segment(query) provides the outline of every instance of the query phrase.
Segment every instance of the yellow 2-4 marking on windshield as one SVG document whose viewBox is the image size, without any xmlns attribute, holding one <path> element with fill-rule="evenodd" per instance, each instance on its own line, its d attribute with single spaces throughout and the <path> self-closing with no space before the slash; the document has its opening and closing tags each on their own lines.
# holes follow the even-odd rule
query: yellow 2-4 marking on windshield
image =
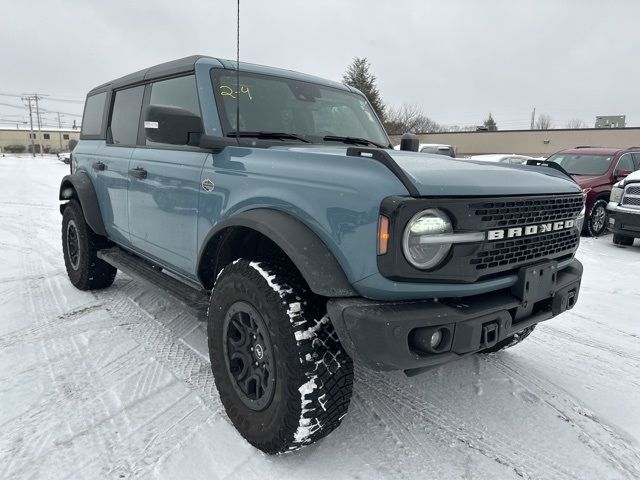
<svg viewBox="0 0 640 480">
<path fill-rule="evenodd" d="M 223 96 L 229 96 L 235 98 L 238 93 L 247 95 L 250 100 L 252 100 L 251 92 L 249 87 L 245 86 L 244 85 L 240 86 L 240 91 L 234 91 L 234 89 L 229 86 L 225 85 L 220 85 L 220 94 Z"/>
</svg>

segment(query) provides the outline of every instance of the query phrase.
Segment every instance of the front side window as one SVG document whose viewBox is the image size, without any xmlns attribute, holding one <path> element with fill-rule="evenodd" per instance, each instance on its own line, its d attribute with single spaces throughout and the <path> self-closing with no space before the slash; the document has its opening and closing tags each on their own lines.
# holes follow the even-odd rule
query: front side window
<svg viewBox="0 0 640 480">
<path fill-rule="evenodd" d="M 620 159 L 616 168 L 616 172 L 624 170 L 627 171 L 634 171 L 635 169 L 633 161 L 632 154 L 624 154 Z"/>
<path fill-rule="evenodd" d="M 201 116 L 196 84 L 194 74 L 188 76 L 175 78 L 167 80 L 156 82 L 151 85 L 151 92 L 149 102 L 150 105 L 160 105 L 178 107 L 191 112 L 199 116 Z M 150 145 L 164 145 L 147 139 L 145 144 Z"/>
<path fill-rule="evenodd" d="M 140 113 L 144 90 L 144 86 L 139 86 L 122 90 L 116 91 L 114 100 L 110 126 L 112 143 L 116 145 L 131 146 L 135 145 L 137 140 L 140 117 Z"/>
<path fill-rule="evenodd" d="M 307 141 L 315 143 L 340 141 L 330 137 L 346 137 L 365 140 L 385 147 L 389 145 L 389 140 L 368 102 L 360 95 L 338 88 L 276 76 L 247 73 L 240 73 L 240 83 L 238 87 L 235 72 L 213 69 L 212 76 L 214 90 L 224 132 L 228 136 L 233 136 L 238 129 L 240 133 L 285 133 L 297 136 Z M 240 107 L 239 126 L 236 125 L 236 114 L 237 100 Z"/>
<path fill-rule="evenodd" d="M 549 158 L 547 162 L 553 162 L 558 164 L 571 175 L 586 176 L 597 176 L 604 175 L 610 168 L 613 156 L 599 155 L 562 154 L 558 154 Z"/>
<path fill-rule="evenodd" d="M 69 134 L 63 134 L 63 139 L 65 140 L 69 140 Z"/>
<path fill-rule="evenodd" d="M 43 136 L 45 140 L 49 140 L 50 138 L 50 134 L 46 133 L 44 134 L 43 135 Z"/>
<path fill-rule="evenodd" d="M 103 126 L 103 122 L 107 93 L 103 92 L 98 94 L 87 97 L 82 121 L 81 134 L 84 136 L 98 136 L 102 134 Z"/>
</svg>

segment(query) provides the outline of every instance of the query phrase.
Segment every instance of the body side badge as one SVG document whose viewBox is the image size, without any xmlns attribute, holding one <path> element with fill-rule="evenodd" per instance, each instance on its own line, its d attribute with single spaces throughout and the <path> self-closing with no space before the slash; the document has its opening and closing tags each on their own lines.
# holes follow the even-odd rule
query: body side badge
<svg viewBox="0 0 640 480">
<path fill-rule="evenodd" d="M 210 179 L 207 178 L 202 181 L 202 187 L 205 191 L 209 192 L 213 190 L 215 185 L 214 184 Z"/>
</svg>

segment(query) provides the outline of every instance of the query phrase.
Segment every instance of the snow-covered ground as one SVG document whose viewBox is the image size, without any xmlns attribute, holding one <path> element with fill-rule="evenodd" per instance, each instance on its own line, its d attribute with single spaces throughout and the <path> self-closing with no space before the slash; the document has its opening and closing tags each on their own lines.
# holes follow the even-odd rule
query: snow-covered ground
<svg viewBox="0 0 640 480">
<path fill-rule="evenodd" d="M 93 293 L 76 291 L 67 280 L 61 253 L 57 188 L 68 167 L 53 157 L 0 157 L 0 478 L 118 478 L 141 477 L 205 479 L 241 478 L 368 479 L 456 478 L 473 479 L 640 479 L 640 241 L 632 248 L 613 247 L 610 237 L 583 240 L 578 256 L 586 266 L 579 304 L 574 310 L 544 324 L 524 343 L 498 355 L 468 358 L 410 379 L 399 373 L 382 374 L 358 368 L 351 411 L 339 429 L 319 444 L 280 457 L 269 457 L 249 446 L 235 431 L 224 415 L 208 363 L 205 328 L 192 316 L 143 285 L 119 273 L 113 288 Z"/>
</svg>

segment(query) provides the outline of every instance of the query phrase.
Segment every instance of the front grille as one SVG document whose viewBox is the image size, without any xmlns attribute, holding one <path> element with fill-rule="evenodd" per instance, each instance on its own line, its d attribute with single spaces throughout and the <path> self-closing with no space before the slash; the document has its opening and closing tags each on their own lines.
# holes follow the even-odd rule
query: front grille
<svg viewBox="0 0 640 480">
<path fill-rule="evenodd" d="M 573 254 L 578 247 L 580 233 L 575 227 L 570 229 L 482 243 L 469 260 L 469 265 L 483 276 L 515 269 L 542 259 L 556 259 Z M 584 200 L 581 194 L 571 195 L 546 196 L 494 199 L 470 204 L 469 209 L 483 229 L 504 229 L 552 223 L 576 218 L 582 209 Z"/>
<path fill-rule="evenodd" d="M 481 221 L 485 228 L 506 227 L 525 225 L 530 225 L 575 218 L 583 207 L 583 195 L 564 195 L 551 197 L 539 197 L 478 203 L 471 204 L 470 208 Z"/>
<path fill-rule="evenodd" d="M 579 235 L 576 229 L 571 229 L 532 237 L 527 237 L 489 243 L 485 243 L 470 261 L 470 265 L 475 265 L 476 270 L 485 270 L 508 266 L 515 266 L 544 258 L 555 258 L 571 252 L 578 247 Z"/>
<path fill-rule="evenodd" d="M 633 208 L 640 208 L 640 185 L 636 184 L 632 184 L 626 186 L 622 200 L 621 204 L 625 206 L 629 206 Z"/>
</svg>

